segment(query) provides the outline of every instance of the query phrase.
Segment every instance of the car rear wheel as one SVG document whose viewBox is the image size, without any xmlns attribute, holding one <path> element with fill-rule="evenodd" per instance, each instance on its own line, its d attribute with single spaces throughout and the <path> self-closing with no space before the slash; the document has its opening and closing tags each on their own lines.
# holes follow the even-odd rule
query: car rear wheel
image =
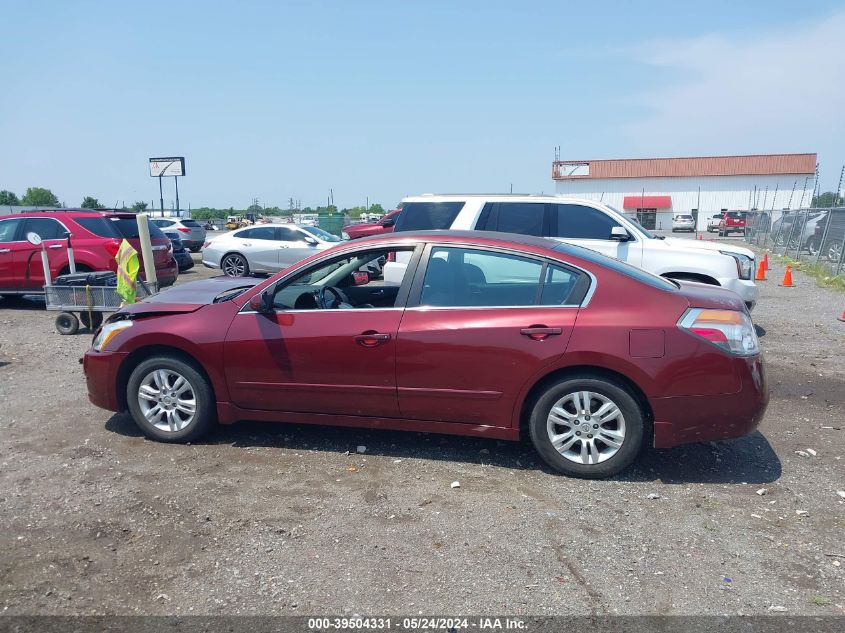
<svg viewBox="0 0 845 633">
<path fill-rule="evenodd" d="M 567 379 L 549 386 L 540 396 L 534 405 L 529 423 L 530 438 L 540 457 L 552 468 L 567 475 L 584 478 L 603 478 L 617 474 L 631 464 L 641 449 L 644 432 L 644 417 L 640 405 L 624 386 L 604 377 L 586 375 Z"/>
<path fill-rule="evenodd" d="M 178 358 L 169 356 L 156 356 L 141 362 L 132 372 L 127 384 L 127 401 L 129 410 L 136 424 L 146 436 L 159 441 L 177 443 L 192 441 L 207 433 L 216 421 L 215 402 L 212 390 L 206 378 L 190 364 Z"/>
<path fill-rule="evenodd" d="M 230 253 L 225 256 L 221 262 L 221 268 L 226 275 L 232 277 L 244 277 L 249 275 L 249 265 L 245 257 L 237 253 Z"/>
</svg>

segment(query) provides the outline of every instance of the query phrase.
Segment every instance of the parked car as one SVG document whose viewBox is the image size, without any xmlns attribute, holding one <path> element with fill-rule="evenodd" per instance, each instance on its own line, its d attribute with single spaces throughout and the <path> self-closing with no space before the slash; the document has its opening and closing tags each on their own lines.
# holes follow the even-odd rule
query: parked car
<svg viewBox="0 0 845 633">
<path fill-rule="evenodd" d="M 77 272 L 108 270 L 116 271 L 115 256 L 122 240 L 127 239 L 138 252 L 141 264 L 139 274 L 144 279 L 144 270 L 138 234 L 137 217 L 132 213 L 75 209 L 53 209 L 0 216 L 0 295 L 41 293 L 45 281 L 40 256 L 41 247 L 31 244 L 25 236 L 32 231 L 40 236 L 47 249 L 51 278 L 70 271 L 67 249 L 67 237 L 70 233 Z M 178 274 L 178 266 L 172 255 L 170 241 L 155 225 L 148 221 L 157 276 L 161 287 L 173 284 Z"/>
<path fill-rule="evenodd" d="M 355 239 L 392 232 L 398 216 L 402 209 L 397 209 L 384 216 L 376 223 L 369 223 L 353 224 L 345 226 L 341 235 L 342 239 Z"/>
<path fill-rule="evenodd" d="M 249 227 L 220 235 L 206 242 L 203 248 L 202 261 L 205 266 L 212 268 L 220 268 L 228 277 L 243 277 L 255 273 L 275 273 L 319 251 L 327 249 L 341 241 L 341 239 L 314 226 L 282 224 Z"/>
<path fill-rule="evenodd" d="M 440 231 L 385 235 L 339 244 L 263 281 L 219 278 L 185 284 L 118 311 L 98 332 L 83 364 L 90 401 L 106 410 L 128 410 L 144 435 L 165 442 L 196 441 L 216 424 L 246 419 L 449 433 L 515 441 L 526 432 L 543 461 L 561 473 L 590 478 L 614 475 L 628 466 L 647 443 L 659 447 L 743 436 L 756 428 L 768 401 L 766 378 L 755 329 L 739 296 L 712 285 L 667 280 L 593 251 L 547 239 L 509 234 Z M 398 283 L 361 283 L 357 272 L 370 261 L 397 253 L 409 254 L 412 262 Z"/>
<path fill-rule="evenodd" d="M 724 212 L 720 212 L 715 214 L 708 219 L 707 228 L 707 232 L 716 232 L 719 230 L 719 226 L 724 215 Z"/>
<path fill-rule="evenodd" d="M 174 229 L 182 233 L 182 243 L 185 248 L 193 252 L 199 252 L 203 245 L 206 239 L 206 228 L 195 220 L 188 218 L 151 218 L 151 221 L 163 230 L 168 229 Z"/>
<path fill-rule="evenodd" d="M 173 230 L 163 230 L 164 234 L 171 240 L 173 256 L 177 263 L 180 274 L 194 267 L 194 261 L 189 251 L 184 246 L 182 241 L 180 232 Z"/>
<path fill-rule="evenodd" d="M 756 303 L 759 291 L 753 280 L 755 254 L 748 249 L 730 244 L 684 239 L 658 237 L 610 206 L 596 201 L 558 196 L 504 195 L 425 195 L 405 198 L 402 212 L 398 217 L 394 232 L 434 229 L 470 229 L 509 232 L 548 237 L 589 248 L 665 277 L 702 282 L 722 286 L 739 294 L 751 310 Z M 385 263 L 384 274 L 386 281 L 401 278 L 408 260 L 400 255 L 397 260 Z"/>
<path fill-rule="evenodd" d="M 684 231 L 695 232 L 695 223 L 693 215 L 683 214 L 673 216 L 672 228 L 672 232 Z"/>
<path fill-rule="evenodd" d="M 747 211 L 727 211 L 719 222 L 719 235 L 723 237 L 731 234 L 732 233 L 745 233 L 747 218 Z"/>
</svg>

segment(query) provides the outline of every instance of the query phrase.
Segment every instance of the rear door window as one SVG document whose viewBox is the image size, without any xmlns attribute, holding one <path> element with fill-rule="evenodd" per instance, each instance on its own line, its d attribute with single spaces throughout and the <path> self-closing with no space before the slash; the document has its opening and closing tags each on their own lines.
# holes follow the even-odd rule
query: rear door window
<svg viewBox="0 0 845 633">
<path fill-rule="evenodd" d="M 65 238 L 66 230 L 57 220 L 50 218 L 30 218 L 26 220 L 24 228 L 24 235 L 33 232 L 39 235 L 43 240 L 60 239 Z"/>
<path fill-rule="evenodd" d="M 405 204 L 397 219 L 394 231 L 435 230 L 449 229 L 464 205 L 464 201 L 454 201 L 452 202 L 410 202 Z"/>
<path fill-rule="evenodd" d="M 610 240 L 612 227 L 622 226 L 607 214 L 594 208 L 575 204 L 553 204 L 551 234 L 556 237 L 576 239 Z"/>
<path fill-rule="evenodd" d="M 236 237 L 243 239 L 276 240 L 275 231 L 273 227 L 256 227 L 241 231 L 235 234 Z"/>
<path fill-rule="evenodd" d="M 508 202 L 496 204 L 486 221 L 487 230 L 536 236 L 542 236 L 546 234 L 546 205 L 542 203 Z"/>
</svg>

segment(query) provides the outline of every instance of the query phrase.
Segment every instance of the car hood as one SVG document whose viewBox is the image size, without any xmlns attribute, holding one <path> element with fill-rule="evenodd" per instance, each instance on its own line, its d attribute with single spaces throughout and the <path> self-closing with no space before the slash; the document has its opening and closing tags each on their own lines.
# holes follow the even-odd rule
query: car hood
<svg viewBox="0 0 845 633">
<path fill-rule="evenodd" d="M 751 258 L 755 257 L 754 253 L 749 249 L 722 242 L 716 242 L 705 240 L 694 240 L 688 239 L 667 237 L 662 242 L 674 248 L 679 248 L 699 250 L 708 250 L 718 252 L 725 252 L 739 254 Z"/>
<path fill-rule="evenodd" d="M 213 303 L 214 299 L 227 291 L 239 288 L 248 289 L 263 281 L 256 278 L 236 278 L 223 276 L 189 283 L 173 287 L 151 296 L 135 304 L 126 306 L 120 310 L 120 314 L 140 314 L 163 313 L 192 312 L 206 305 Z"/>
</svg>

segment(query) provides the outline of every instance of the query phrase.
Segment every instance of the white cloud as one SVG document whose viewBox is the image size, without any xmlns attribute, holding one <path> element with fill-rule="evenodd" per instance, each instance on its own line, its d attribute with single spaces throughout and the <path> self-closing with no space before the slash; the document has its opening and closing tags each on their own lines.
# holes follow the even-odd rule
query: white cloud
<svg viewBox="0 0 845 633">
<path fill-rule="evenodd" d="M 646 88 L 633 99 L 647 110 L 643 117 L 626 126 L 624 131 L 645 156 L 784 152 L 818 152 L 824 188 L 834 188 L 845 154 L 845 14 L 838 13 L 821 20 L 795 23 L 782 28 L 713 34 L 689 39 L 656 41 L 637 48 L 637 56 L 642 63 L 667 72 L 669 82 L 659 87 Z"/>
</svg>

